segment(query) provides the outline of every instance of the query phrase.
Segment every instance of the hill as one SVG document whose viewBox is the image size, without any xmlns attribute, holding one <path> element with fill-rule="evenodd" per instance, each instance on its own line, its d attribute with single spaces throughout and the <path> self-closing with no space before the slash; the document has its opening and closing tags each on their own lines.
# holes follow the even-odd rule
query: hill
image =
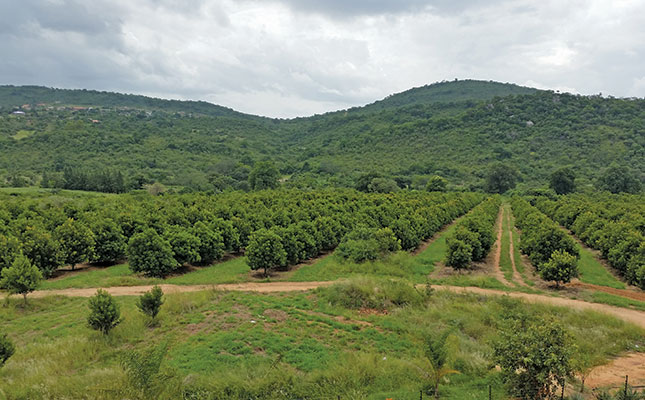
<svg viewBox="0 0 645 400">
<path fill-rule="evenodd" d="M 222 116 L 255 117 L 228 108 L 216 105 L 203 101 L 190 101 L 168 100 L 137 95 L 116 93 L 83 89 L 77 90 L 50 88 L 39 86 L 16 86 L 6 85 L 0 87 L 0 110 L 5 109 L 14 110 L 26 105 L 30 108 L 41 108 L 49 106 L 62 107 L 115 107 L 148 110 L 160 110 L 170 112 L 183 112 L 200 114 L 212 116 Z"/>
<path fill-rule="evenodd" d="M 39 184 L 45 175 L 55 184 L 63 178 L 64 171 L 71 168 L 97 173 L 107 170 L 119 170 L 133 186 L 154 182 L 200 190 L 246 189 L 248 174 L 256 161 L 270 160 L 277 166 L 286 185 L 298 187 L 353 186 L 360 174 L 376 171 L 395 180 L 402 187 L 422 188 L 429 177 L 436 174 L 446 177 L 452 185 L 469 189 L 480 189 L 488 165 L 499 160 L 519 169 L 522 188 L 543 187 L 552 171 L 563 166 L 573 167 L 581 186 L 592 183 L 609 164 L 616 163 L 640 172 L 641 181 L 645 179 L 645 100 L 608 98 L 563 94 L 492 82 L 457 81 L 439 83 L 409 90 L 364 107 L 291 120 L 277 120 L 250 116 L 208 103 L 169 101 L 136 96 L 87 91 L 63 91 L 30 87 L 1 87 L 0 94 L 5 110 L 0 119 L 0 182 L 14 186 Z M 8 99 L 21 100 L 37 105 L 26 110 L 24 115 L 12 115 Z M 83 107 L 37 106 L 48 101 L 87 105 Z"/>
<path fill-rule="evenodd" d="M 384 99 L 371 104 L 364 107 L 365 110 L 379 110 L 387 108 L 392 108 L 414 104 L 447 103 L 465 101 L 477 101 L 512 95 L 517 95 L 532 94 L 538 91 L 537 89 L 519 86 L 514 84 L 489 81 L 469 80 L 456 80 L 454 81 L 445 81 L 410 89 L 403 92 L 391 95 Z"/>
</svg>

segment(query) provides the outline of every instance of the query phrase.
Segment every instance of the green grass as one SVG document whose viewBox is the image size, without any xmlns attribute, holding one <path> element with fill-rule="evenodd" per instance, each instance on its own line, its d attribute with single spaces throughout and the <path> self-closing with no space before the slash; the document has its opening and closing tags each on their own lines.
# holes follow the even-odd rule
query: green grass
<svg viewBox="0 0 645 400">
<path fill-rule="evenodd" d="M 235 283 L 249 280 L 247 275 L 249 268 L 244 257 L 238 257 L 206 267 L 201 267 L 194 271 L 181 275 L 170 277 L 166 279 L 150 278 L 134 273 L 129 269 L 129 265 L 125 264 L 82 271 L 60 278 L 43 282 L 41 289 L 89 288 L 94 287 L 128 286 L 147 285 L 163 283 L 183 285 Z"/>
<path fill-rule="evenodd" d="M 213 284 L 234 283 L 247 281 L 250 268 L 247 264 L 247 259 L 244 257 L 237 257 L 229 260 L 214 264 L 210 266 L 201 268 L 195 271 L 166 279 L 164 283 L 183 285 L 208 284 Z"/>
<path fill-rule="evenodd" d="M 502 227 L 501 246 L 500 263 L 500 267 L 503 273 L 505 279 L 509 282 L 513 282 L 513 269 L 510 257 L 510 245 L 509 228 L 510 230 L 508 219 L 509 207 L 506 203 L 502 207 L 503 212 L 502 217 Z"/>
<path fill-rule="evenodd" d="M 162 283 L 163 279 L 145 278 L 133 273 L 129 268 L 129 264 L 121 264 L 119 265 L 99 268 L 86 271 L 80 271 L 62 277 L 57 279 L 44 281 L 40 288 L 46 290 L 55 289 L 78 288 L 104 287 L 119 286 L 131 286 Z"/>
<path fill-rule="evenodd" d="M 20 298 L 0 304 L 0 331 L 6 332 L 17 347 L 17 352 L 0 371 L 0 394 L 10 398 L 74 398 L 79 392 L 90 398 L 100 397 L 101 389 L 111 389 L 105 397 L 133 398 L 124 392 L 129 386 L 118 360 L 126 351 L 147 349 L 165 342 L 168 348 L 163 370 L 170 376 L 162 398 L 180 398 L 179 387 L 190 393 L 212 392 L 215 398 L 335 398 L 416 399 L 424 382 L 419 372 L 427 367 L 423 354 L 425 338 L 451 328 L 456 345 L 451 354 L 452 366 L 462 372 L 440 387 L 442 398 L 479 399 L 486 397 L 489 383 L 499 399 L 505 396 L 498 374 L 489 368 L 490 341 L 496 336 L 500 321 L 509 313 L 525 312 L 534 315 L 552 315 L 566 325 L 577 342 L 605 359 L 644 344 L 645 331 L 600 313 L 575 311 L 543 305 L 523 304 L 516 300 L 493 296 L 461 295 L 437 290 L 422 304 L 398 308 L 390 305 L 388 314 L 366 314 L 339 306 L 329 297 L 344 293 L 328 288 L 307 293 L 265 294 L 208 291 L 167 295 L 156 328 L 147 327 L 146 320 L 135 308 L 136 297 L 116 297 L 125 319 L 106 339 L 86 326 L 87 299 L 56 297 L 31 300 L 27 308 L 22 308 Z M 378 286 L 379 280 L 362 284 Z M 385 295 L 399 296 L 396 290 Z"/>
<path fill-rule="evenodd" d="M 580 258 L 578 262 L 578 267 L 581 281 L 587 283 L 621 289 L 625 289 L 625 284 L 616 278 L 600 263 L 592 252 L 576 243 L 576 246 L 580 253 Z"/>
<path fill-rule="evenodd" d="M 645 302 L 640 301 L 627 298 L 603 292 L 588 290 L 586 290 L 581 293 L 580 298 L 585 301 L 598 303 L 610 305 L 618 307 L 628 308 L 635 309 L 641 311 L 645 311 Z"/>
<path fill-rule="evenodd" d="M 420 253 L 415 255 L 403 251 L 392 254 L 381 260 L 371 261 L 357 264 L 332 254 L 331 256 L 325 257 L 313 264 L 303 266 L 293 273 L 289 279 L 291 281 L 328 281 L 355 276 L 369 275 L 373 276 L 404 277 L 415 283 L 422 283 L 426 282 L 428 275 L 434 271 L 436 264 L 443 259 L 446 249 L 446 236 L 457 227 L 453 224 L 443 232 L 426 248 Z"/>
</svg>

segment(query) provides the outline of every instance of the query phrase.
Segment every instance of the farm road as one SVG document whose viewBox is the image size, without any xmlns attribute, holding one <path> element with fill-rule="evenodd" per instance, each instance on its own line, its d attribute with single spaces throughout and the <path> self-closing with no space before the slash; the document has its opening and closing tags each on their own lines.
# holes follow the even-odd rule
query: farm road
<svg viewBox="0 0 645 400">
<path fill-rule="evenodd" d="M 645 330 L 645 312 L 595 303 L 591 303 L 579 300 L 544 295 L 523 293 L 473 287 L 465 287 L 434 285 L 432 287 L 437 290 L 447 290 L 455 293 L 474 294 L 485 296 L 493 295 L 504 296 L 521 299 L 530 303 L 541 303 L 581 310 L 592 310 L 612 315 L 625 321 L 633 323 Z M 326 286 L 337 283 L 331 280 L 324 282 L 282 282 L 248 283 L 210 285 L 188 285 L 184 286 L 164 284 L 159 285 L 166 294 L 201 291 L 213 289 L 228 291 L 243 291 L 263 293 L 304 291 Z M 96 293 L 97 288 L 85 288 L 83 289 L 43 290 L 34 292 L 28 296 L 39 298 L 54 295 L 59 295 L 77 297 L 90 297 Z M 153 287 L 149 285 L 144 286 L 116 287 L 104 288 L 109 293 L 116 296 L 125 296 L 140 295 Z"/>
</svg>

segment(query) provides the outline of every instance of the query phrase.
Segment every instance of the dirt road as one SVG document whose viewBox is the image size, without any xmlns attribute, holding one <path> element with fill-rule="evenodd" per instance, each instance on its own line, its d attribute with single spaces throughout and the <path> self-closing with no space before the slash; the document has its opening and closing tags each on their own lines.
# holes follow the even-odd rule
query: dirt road
<svg viewBox="0 0 645 400">
<path fill-rule="evenodd" d="M 521 299 L 530 303 L 541 303 L 581 310 L 592 310 L 612 315 L 618 318 L 636 324 L 645 330 L 645 312 L 610 306 L 602 304 L 590 303 L 579 300 L 535 294 L 522 293 L 472 287 L 441 286 L 437 285 L 432 287 L 438 290 L 446 290 L 456 293 L 477 294 L 485 296 L 491 295 L 506 296 Z M 184 286 L 163 284 L 159 285 L 165 293 L 173 293 L 192 292 L 213 289 L 228 291 L 244 291 L 264 293 L 299 291 L 304 291 L 331 285 L 333 281 L 325 282 L 283 282 L 249 283 L 211 285 L 188 285 Z M 78 297 L 89 297 L 96 293 L 97 288 L 86 288 L 84 289 L 70 289 L 39 291 L 31 293 L 28 297 L 39 298 L 52 295 L 58 295 Z M 153 286 L 132 286 L 130 287 L 118 287 L 104 288 L 111 294 L 117 296 L 126 296 L 139 295 L 151 289 Z"/>
</svg>

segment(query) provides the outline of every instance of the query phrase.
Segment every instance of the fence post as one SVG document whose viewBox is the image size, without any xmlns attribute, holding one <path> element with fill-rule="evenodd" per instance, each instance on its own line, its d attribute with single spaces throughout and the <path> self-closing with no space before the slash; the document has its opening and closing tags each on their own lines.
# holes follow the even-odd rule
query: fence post
<svg viewBox="0 0 645 400">
<path fill-rule="evenodd" d="M 563 380 L 562 385 L 561 396 L 561 400 L 564 400 L 564 395 L 566 382 L 567 381 Z"/>
<path fill-rule="evenodd" d="M 489 388 L 488 392 L 489 396 L 489 400 L 492 400 L 492 386 L 490 385 L 488 385 L 488 390 Z"/>
<path fill-rule="evenodd" d="M 420 390 L 420 400 L 423 400 L 423 390 Z"/>
<path fill-rule="evenodd" d="M 628 379 L 628 375 L 626 375 L 625 380 L 624 394 L 624 398 L 627 398 Z"/>
</svg>

